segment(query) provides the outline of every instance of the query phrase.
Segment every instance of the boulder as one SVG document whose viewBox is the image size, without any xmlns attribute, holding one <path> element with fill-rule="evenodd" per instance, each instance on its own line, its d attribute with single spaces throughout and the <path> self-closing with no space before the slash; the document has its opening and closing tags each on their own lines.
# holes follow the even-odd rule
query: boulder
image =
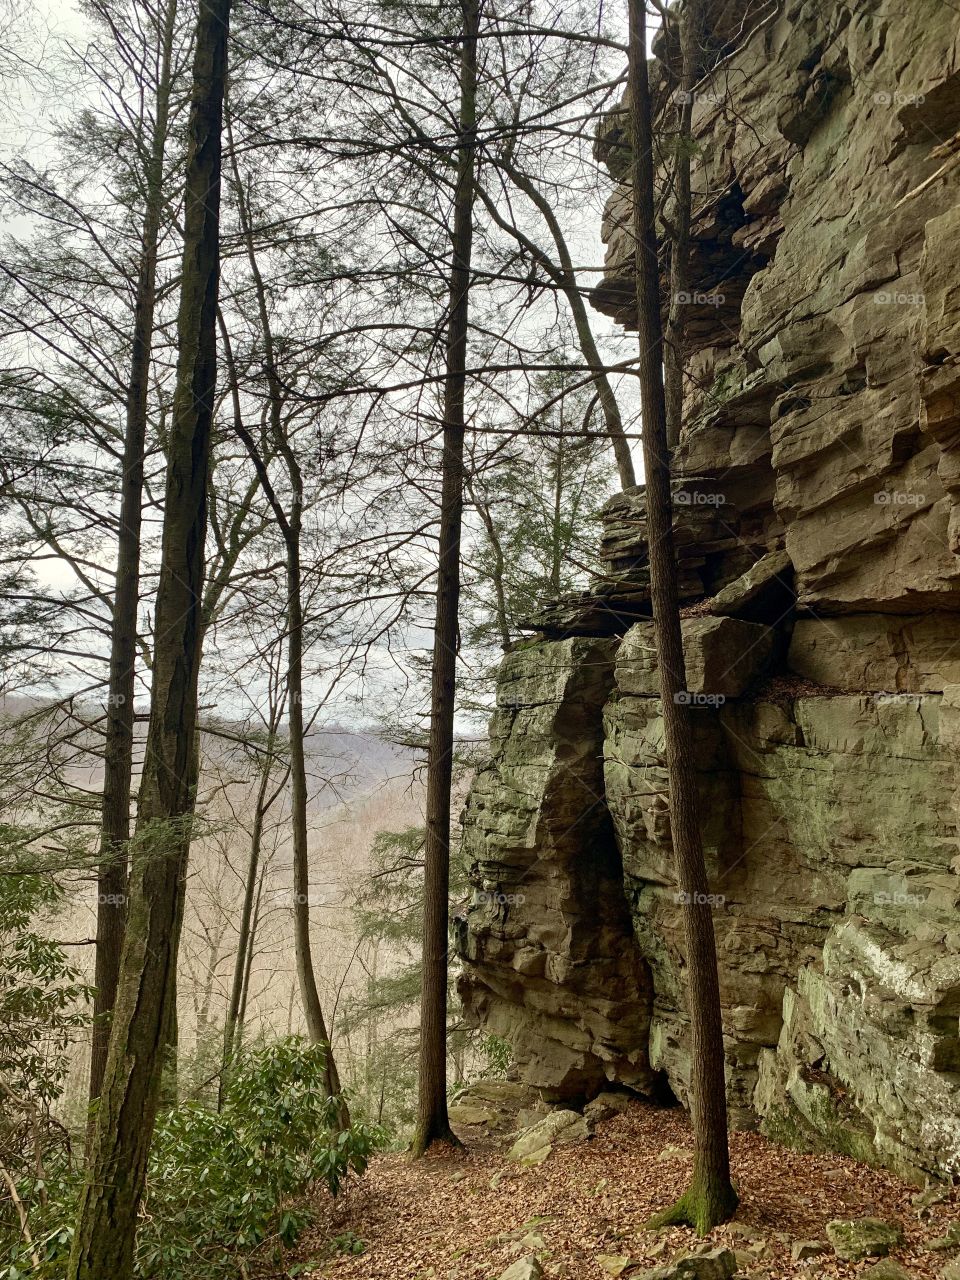
<svg viewBox="0 0 960 1280">
<path fill-rule="evenodd" d="M 544 1274 L 542 1267 L 535 1256 L 531 1255 L 519 1259 L 503 1272 L 498 1280 L 541 1280 Z"/>
<path fill-rule="evenodd" d="M 793 583 L 793 568 L 788 554 L 782 550 L 768 552 L 747 569 L 741 576 L 721 589 L 711 600 L 709 606 L 712 613 L 752 622 L 776 625 L 791 613 L 796 601 Z"/>
<path fill-rule="evenodd" d="M 871 1256 L 885 1257 L 893 1247 L 904 1242 L 903 1227 L 876 1218 L 866 1217 L 858 1219 L 830 1221 L 826 1227 L 827 1235 L 838 1257 L 845 1261 L 855 1262 Z"/>
<path fill-rule="evenodd" d="M 772 652 L 773 634 L 769 627 L 735 618 L 702 616 L 682 619 L 682 627 L 686 677 L 686 689 L 691 705 L 709 707 L 720 705 L 728 698 L 737 697 L 764 670 Z M 617 654 L 616 673 L 617 684 L 621 693 L 648 696 L 659 696 L 658 667 L 653 622 L 641 622 L 632 627 L 625 637 Z"/>
<path fill-rule="evenodd" d="M 587 1141 L 591 1135 L 589 1125 L 584 1116 L 574 1111 L 561 1109 L 550 1113 L 520 1135 L 508 1152 L 508 1159 L 527 1165 L 539 1164 L 546 1159 L 555 1145 L 568 1145 Z"/>
<path fill-rule="evenodd" d="M 894 1259 L 887 1257 L 868 1267 L 861 1273 L 865 1280 L 915 1280 L 912 1274 Z"/>
<path fill-rule="evenodd" d="M 448 1114 L 451 1124 L 469 1126 L 486 1126 L 493 1125 L 496 1121 L 497 1117 L 494 1111 L 466 1103 L 452 1103 L 448 1109 Z"/>
<path fill-rule="evenodd" d="M 583 1113 L 585 1118 L 592 1124 L 600 1123 L 626 1111 L 629 1105 L 628 1096 L 622 1093 L 602 1092 L 585 1105 Z"/>
</svg>

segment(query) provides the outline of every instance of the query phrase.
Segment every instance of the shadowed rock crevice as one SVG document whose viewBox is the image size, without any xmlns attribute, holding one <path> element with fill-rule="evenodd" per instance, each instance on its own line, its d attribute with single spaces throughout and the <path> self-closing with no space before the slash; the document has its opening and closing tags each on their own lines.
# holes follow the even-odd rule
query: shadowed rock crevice
<svg viewBox="0 0 960 1280">
<path fill-rule="evenodd" d="M 458 921 L 458 945 L 466 967 L 459 988 L 467 1018 L 510 1040 L 525 1079 L 555 1098 L 589 1098 L 611 1079 L 643 1091 L 653 1082 L 646 1057 L 651 994 L 650 973 L 637 948 L 625 895 L 621 860 L 604 794 L 602 708 L 613 682 L 614 640 L 573 639 L 523 646 L 506 657 L 501 674 L 497 709 L 491 726 L 492 758 L 474 781 L 465 817 L 465 839 L 476 888 L 465 917 Z"/>
</svg>

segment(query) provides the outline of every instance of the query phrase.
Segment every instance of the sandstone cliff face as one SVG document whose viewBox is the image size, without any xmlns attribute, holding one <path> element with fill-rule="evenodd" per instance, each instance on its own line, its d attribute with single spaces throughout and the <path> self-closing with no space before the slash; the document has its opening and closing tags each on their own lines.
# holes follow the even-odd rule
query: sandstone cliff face
<svg viewBox="0 0 960 1280">
<path fill-rule="evenodd" d="M 813 0 L 786 0 L 759 11 L 697 90 L 693 278 L 685 428 L 674 462 L 675 532 L 684 600 L 688 690 L 696 720 L 704 831 L 718 937 L 732 1118 L 795 1143 L 831 1146 L 914 1175 L 960 1175 L 960 258 L 960 20 L 941 0 L 869 0 L 825 6 Z M 536 621 L 539 637 L 505 658 L 489 764 L 472 789 L 464 826 L 478 891 L 460 927 L 467 1014 L 510 1038 L 524 1079 L 558 1097 L 587 1096 L 608 1079 L 648 1091 L 662 1078 L 685 1101 L 689 1074 L 681 911 L 675 890 L 647 576 L 643 489 L 608 503 L 597 580 L 589 593 L 549 605 Z M 607 272 L 594 304 L 630 324 L 629 191 L 619 187 L 606 210 Z M 612 114 L 599 140 L 614 177 L 625 172 L 623 116 Z M 734 33 L 749 5 L 726 3 L 720 19 Z M 670 94 L 670 68 L 657 64 L 660 97 Z"/>
</svg>

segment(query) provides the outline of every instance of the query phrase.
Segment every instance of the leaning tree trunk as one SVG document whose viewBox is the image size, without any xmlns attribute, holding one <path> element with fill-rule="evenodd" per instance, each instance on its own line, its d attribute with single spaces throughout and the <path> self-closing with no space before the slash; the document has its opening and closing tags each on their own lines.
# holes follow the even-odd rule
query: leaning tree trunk
<svg viewBox="0 0 960 1280">
<path fill-rule="evenodd" d="M 475 180 L 477 58 L 480 0 L 462 0 L 463 30 L 461 52 L 458 156 L 453 228 L 443 412 L 443 445 L 438 574 L 432 667 L 430 724 L 427 775 L 419 1083 L 417 1123 L 411 1153 L 420 1157 L 434 1141 L 456 1142 L 447 1113 L 446 1082 L 450 824 L 460 576 L 460 545 L 463 503 L 466 365 Z"/>
<path fill-rule="evenodd" d="M 538 254 L 538 260 L 567 298 L 582 354 L 588 369 L 593 372 L 594 382 L 617 467 L 622 490 L 636 486 L 636 477 L 630 443 L 626 435 L 617 398 L 596 342 L 574 263 L 560 221 L 549 199 L 534 182 L 508 159 L 501 163 L 507 176 L 530 199 L 546 222 L 556 249 L 558 266 L 545 255 Z"/>
<path fill-rule="evenodd" d="M 654 205 L 653 135 L 645 43 L 645 0 L 628 0 L 631 116 L 633 148 L 633 223 L 636 249 L 637 315 L 640 351 L 639 372 L 652 602 L 670 792 L 671 831 L 683 908 L 688 980 L 687 998 L 691 1025 L 691 1108 L 696 1150 L 691 1184 L 681 1199 L 649 1224 L 687 1223 L 702 1234 L 734 1214 L 738 1198 L 730 1180 L 721 1010 L 714 930 L 699 822 L 697 780 L 694 765 L 691 714 L 684 698 L 685 674 L 671 515 L 671 500 L 663 374 L 658 252 Z"/>
<path fill-rule="evenodd" d="M 157 261 L 163 199 L 163 167 L 169 115 L 172 50 L 177 5 L 170 0 L 165 16 L 155 118 L 145 176 L 146 195 L 140 259 L 135 297 L 129 383 L 127 389 L 115 592 L 111 630 L 109 681 L 105 735 L 95 960 L 94 994 L 89 1092 L 91 1102 L 99 1096 L 106 1062 L 111 1016 L 116 997 L 125 924 L 133 758 L 135 669 L 138 635 L 139 573 L 143 480 L 151 351 L 154 331 Z"/>
<path fill-rule="evenodd" d="M 129 1280 L 133 1276 L 136 1223 L 157 1109 L 164 1048 L 169 1031 L 183 903 L 183 887 L 194 797 L 192 784 L 197 708 L 207 484 L 216 378 L 216 312 L 219 277 L 219 228 L 222 102 L 226 72 L 230 0 L 205 0 L 198 14 L 187 159 L 183 265 L 178 323 L 178 369 L 170 435 L 160 571 L 156 605 L 152 698 L 129 888 L 129 912 L 107 1062 L 68 1270 L 68 1280 Z"/>
</svg>

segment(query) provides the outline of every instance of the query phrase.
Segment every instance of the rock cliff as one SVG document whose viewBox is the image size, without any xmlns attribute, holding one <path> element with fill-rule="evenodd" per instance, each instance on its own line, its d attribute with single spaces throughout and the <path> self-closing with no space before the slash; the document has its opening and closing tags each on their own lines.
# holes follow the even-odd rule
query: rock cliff
<svg viewBox="0 0 960 1280">
<path fill-rule="evenodd" d="M 674 457 L 674 521 L 683 598 L 688 697 L 695 717 L 704 832 L 718 938 L 731 1117 L 794 1144 L 835 1148 L 915 1177 L 960 1175 L 960 168 L 960 18 L 946 0 L 782 0 L 765 6 L 730 0 L 713 7 L 713 59 L 695 94 L 694 220 L 684 431 Z M 588 1098 L 609 1081 L 687 1098 L 689 1063 L 681 911 L 675 888 L 647 574 L 643 490 L 620 494 L 606 506 L 597 577 L 589 592 L 547 605 L 531 637 L 504 658 L 489 758 L 469 796 L 464 836 L 475 874 L 475 897 L 459 925 L 467 1016 L 510 1039 L 523 1080 L 555 1098 Z M 607 205 L 605 274 L 592 302 L 629 327 L 632 291 L 629 188 L 619 185 Z M 626 172 L 624 115 L 612 112 L 597 142 L 615 180 Z M 665 113 L 675 61 L 667 46 L 651 72 Z"/>
</svg>

